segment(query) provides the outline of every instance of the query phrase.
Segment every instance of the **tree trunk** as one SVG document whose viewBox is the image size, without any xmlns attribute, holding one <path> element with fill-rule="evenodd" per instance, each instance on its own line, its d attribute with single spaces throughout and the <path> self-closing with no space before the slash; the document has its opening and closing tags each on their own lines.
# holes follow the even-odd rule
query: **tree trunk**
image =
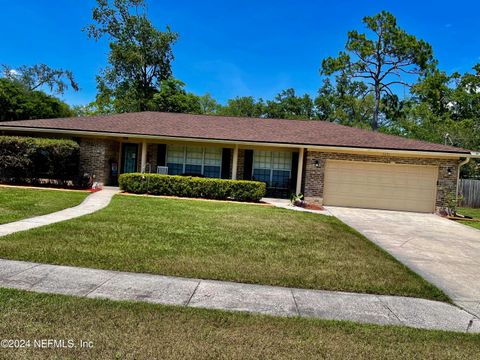
<svg viewBox="0 0 480 360">
<path fill-rule="evenodd" d="M 371 125 L 372 129 L 372 130 L 377 131 L 379 127 L 379 120 L 380 106 L 381 94 L 379 85 L 375 85 L 375 100 L 373 117 Z"/>
</svg>

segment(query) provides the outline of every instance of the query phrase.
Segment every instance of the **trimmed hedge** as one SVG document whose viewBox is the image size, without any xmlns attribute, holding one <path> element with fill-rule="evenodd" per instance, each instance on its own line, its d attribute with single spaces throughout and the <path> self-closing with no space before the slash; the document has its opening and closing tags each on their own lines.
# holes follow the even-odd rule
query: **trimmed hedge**
<svg viewBox="0 0 480 360">
<path fill-rule="evenodd" d="M 139 194 L 167 195 L 185 197 L 192 197 L 225 200 L 230 199 L 240 201 L 258 201 L 266 194 L 266 184 L 262 182 L 237 180 L 228 180 L 212 178 L 205 178 L 186 176 L 177 176 L 154 174 L 129 173 L 119 175 L 119 184 L 120 188 L 127 192 Z"/>
<path fill-rule="evenodd" d="M 6 136 L 0 136 L 0 178 L 3 182 L 18 183 L 34 183 L 42 179 L 58 180 L 64 182 L 70 180 L 77 180 L 78 176 L 79 156 L 80 149 L 78 144 L 72 140 Z"/>
</svg>

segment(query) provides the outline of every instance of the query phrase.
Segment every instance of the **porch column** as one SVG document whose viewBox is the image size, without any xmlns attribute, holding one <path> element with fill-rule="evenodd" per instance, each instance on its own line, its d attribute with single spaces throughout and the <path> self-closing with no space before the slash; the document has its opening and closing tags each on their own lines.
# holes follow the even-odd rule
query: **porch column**
<svg viewBox="0 0 480 360">
<path fill-rule="evenodd" d="M 145 141 L 142 142 L 141 159 L 141 173 L 145 173 L 146 169 L 147 151 L 147 142 Z"/>
<path fill-rule="evenodd" d="M 298 194 L 301 192 L 302 178 L 304 154 L 304 148 L 300 148 L 299 151 L 298 162 L 297 173 L 296 190 L 296 194 Z"/>
<path fill-rule="evenodd" d="M 234 148 L 233 154 L 232 169 L 232 179 L 235 180 L 237 179 L 237 175 L 238 159 L 238 144 L 236 144 Z"/>
</svg>

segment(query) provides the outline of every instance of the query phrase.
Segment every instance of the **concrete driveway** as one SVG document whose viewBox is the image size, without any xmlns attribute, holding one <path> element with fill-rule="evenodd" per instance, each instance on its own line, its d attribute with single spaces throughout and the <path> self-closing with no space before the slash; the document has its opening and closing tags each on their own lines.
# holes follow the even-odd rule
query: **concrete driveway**
<svg viewBox="0 0 480 360">
<path fill-rule="evenodd" d="M 452 298 L 456 304 L 475 314 L 480 317 L 480 230 L 475 229 L 431 214 L 366 209 L 335 207 L 326 207 L 332 214 L 367 237 L 417 273 L 440 288 Z"/>
</svg>

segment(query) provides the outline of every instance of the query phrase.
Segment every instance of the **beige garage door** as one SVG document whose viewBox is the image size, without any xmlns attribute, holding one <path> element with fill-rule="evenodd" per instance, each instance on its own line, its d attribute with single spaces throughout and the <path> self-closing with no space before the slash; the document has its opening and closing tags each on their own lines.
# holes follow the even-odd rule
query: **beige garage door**
<svg viewBox="0 0 480 360">
<path fill-rule="evenodd" d="M 324 193 L 324 205 L 356 207 L 423 212 L 433 212 L 435 207 L 436 185 L 438 170 L 437 166 L 424 166 L 345 161 L 327 160 L 325 172 Z"/>
</svg>

